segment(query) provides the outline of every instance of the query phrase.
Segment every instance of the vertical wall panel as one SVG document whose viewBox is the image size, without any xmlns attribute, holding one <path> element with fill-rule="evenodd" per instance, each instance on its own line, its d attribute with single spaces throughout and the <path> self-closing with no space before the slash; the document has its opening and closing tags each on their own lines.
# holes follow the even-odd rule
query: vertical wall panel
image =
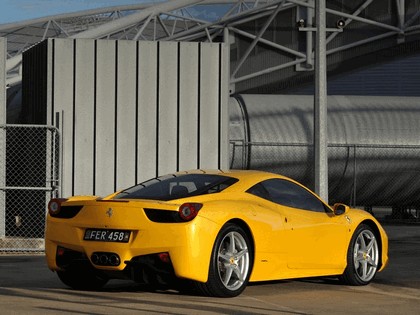
<svg viewBox="0 0 420 315">
<path fill-rule="evenodd" d="M 94 147 L 94 82 L 95 69 L 94 64 L 94 40 L 79 39 L 75 41 L 75 86 L 74 97 L 75 97 L 74 108 L 74 194 L 78 195 L 87 193 L 92 194 L 94 193 L 93 185 Z"/>
<path fill-rule="evenodd" d="M 48 41 L 48 56 L 52 62 L 47 61 L 48 83 L 48 119 L 54 123 L 55 117 L 60 117 L 59 125 L 62 137 L 63 168 L 62 177 L 62 196 L 77 194 L 87 194 L 106 195 L 154 176 L 181 170 L 197 168 L 226 168 L 228 160 L 227 113 L 227 55 L 222 44 L 163 42 L 139 42 L 131 41 L 54 39 Z"/>
<path fill-rule="evenodd" d="M 74 41 L 65 39 L 52 39 L 51 42 L 54 53 L 54 63 L 52 77 L 54 89 L 52 102 L 55 111 L 60 113 L 62 117 L 62 127 L 61 131 L 62 143 L 62 192 L 63 196 L 69 196 L 73 194 L 73 108 L 73 81 L 74 83 L 73 51 Z"/>
<path fill-rule="evenodd" d="M 56 128 L 60 128 L 59 123 L 60 125 L 60 119 L 55 117 L 59 115 L 53 105 L 54 86 L 53 77 L 52 73 L 54 72 L 54 56 L 52 46 L 52 39 L 48 39 L 47 41 L 43 43 L 45 45 L 46 55 L 46 69 L 43 70 L 50 75 L 46 75 L 46 91 L 42 91 L 46 94 L 46 124 L 51 126 L 55 126 Z M 25 64 L 24 57 L 21 64 Z M 22 83 L 23 85 L 24 78 L 22 78 Z M 45 76 L 45 72 L 43 75 Z"/>
<path fill-rule="evenodd" d="M 220 101 L 220 122 L 219 120 L 220 128 L 219 142 L 220 147 L 219 154 L 219 169 L 229 169 L 230 156 L 229 141 L 229 112 L 228 108 L 229 98 L 229 78 L 230 72 L 229 68 L 230 52 L 230 46 L 223 43 L 220 47 L 220 51 L 221 53 L 219 63 L 220 71 L 219 78 L 219 87 L 220 91 L 219 95 Z"/>
<path fill-rule="evenodd" d="M 159 102 L 158 107 L 159 114 L 158 129 L 158 175 L 161 175 L 176 171 L 177 163 L 177 136 L 178 132 L 177 127 L 177 80 L 178 56 L 177 58 L 178 48 L 178 43 L 172 42 L 161 42 L 159 52 L 159 94 L 158 98 Z"/>
<path fill-rule="evenodd" d="M 95 194 L 102 196 L 113 192 L 114 188 L 114 173 L 115 163 L 114 159 L 115 151 L 115 116 L 116 66 L 116 41 L 107 41 L 97 40 L 96 45 L 96 115 L 95 119 L 96 125 L 95 141 L 96 145 L 95 177 Z"/>
<path fill-rule="evenodd" d="M 179 109 L 179 169 L 182 170 L 191 169 L 196 167 L 198 162 L 198 156 L 197 152 L 198 148 L 198 123 L 197 119 L 198 115 L 198 108 L 197 104 L 198 96 L 198 61 L 199 43 L 180 43 L 180 63 L 179 67 L 180 71 L 179 78 Z"/>
<path fill-rule="evenodd" d="M 122 189 L 136 184 L 135 171 L 136 133 L 136 62 L 136 41 L 117 41 L 118 48 L 117 69 L 117 117 L 116 130 L 117 134 L 116 151 L 117 156 L 116 165 L 117 170 L 116 175 L 116 190 Z"/>
<path fill-rule="evenodd" d="M 44 75 L 47 70 L 47 60 L 46 53 L 48 49 L 47 42 L 43 42 L 32 49 L 24 52 L 22 57 L 28 62 L 22 65 L 22 75 L 26 80 L 22 84 L 22 103 L 27 105 L 24 110 L 20 114 L 23 118 L 23 122 L 29 124 L 47 124 L 47 118 L 46 108 L 47 104 L 47 77 Z M 31 64 L 31 67 L 26 65 Z"/>
<path fill-rule="evenodd" d="M 137 183 L 156 176 L 157 150 L 156 144 L 157 138 L 157 130 L 156 126 L 157 120 L 157 42 L 144 42 L 138 42 L 138 90 L 138 127 L 137 125 L 138 139 L 137 168 Z"/>
<path fill-rule="evenodd" d="M 206 44 L 205 49 L 201 49 L 201 61 L 200 92 L 200 149 L 199 156 L 200 162 L 199 164 L 200 168 L 218 168 L 219 132 L 219 48 L 219 44 Z"/>
</svg>

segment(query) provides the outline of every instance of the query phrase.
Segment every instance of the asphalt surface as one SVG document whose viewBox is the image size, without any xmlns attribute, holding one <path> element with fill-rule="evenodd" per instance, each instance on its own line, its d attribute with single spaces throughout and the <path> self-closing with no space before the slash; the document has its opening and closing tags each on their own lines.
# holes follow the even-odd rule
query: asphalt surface
<svg viewBox="0 0 420 315">
<path fill-rule="evenodd" d="M 268 282 L 249 285 L 241 296 L 234 298 L 213 298 L 191 295 L 184 295 L 174 291 L 153 292 L 142 286 L 129 281 L 111 281 L 100 291 L 90 292 L 73 290 L 66 287 L 60 282 L 57 276 L 46 267 L 45 257 L 41 255 L 35 256 L 0 255 L 0 314 L 175 314 L 355 314 L 420 314 L 420 225 L 404 226 L 385 225 L 390 241 L 390 262 L 386 270 L 378 274 L 370 285 L 361 287 L 343 286 L 335 279 L 308 279 Z"/>
</svg>

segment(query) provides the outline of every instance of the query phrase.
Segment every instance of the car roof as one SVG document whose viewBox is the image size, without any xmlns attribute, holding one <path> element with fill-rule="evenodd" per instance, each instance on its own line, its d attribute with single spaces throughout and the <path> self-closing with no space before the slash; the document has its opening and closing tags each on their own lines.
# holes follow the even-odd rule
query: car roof
<svg viewBox="0 0 420 315">
<path fill-rule="evenodd" d="M 180 175 L 183 174 L 207 174 L 222 175 L 231 177 L 239 179 L 239 181 L 246 182 L 254 183 L 273 178 L 287 179 L 290 180 L 290 179 L 286 177 L 281 175 L 268 172 L 253 170 L 227 170 L 205 169 L 196 169 L 175 173 Z"/>
</svg>

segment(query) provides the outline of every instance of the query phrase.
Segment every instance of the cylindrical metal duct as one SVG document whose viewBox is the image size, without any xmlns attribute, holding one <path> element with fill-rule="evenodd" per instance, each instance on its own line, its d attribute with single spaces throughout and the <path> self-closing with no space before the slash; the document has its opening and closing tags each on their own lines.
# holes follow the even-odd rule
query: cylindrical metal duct
<svg viewBox="0 0 420 315">
<path fill-rule="evenodd" d="M 330 203 L 341 202 L 361 206 L 393 206 L 416 207 L 420 206 L 420 99 L 412 97 L 328 96 L 328 127 L 329 197 Z M 313 112 L 314 100 L 312 96 L 270 95 L 236 95 L 230 99 L 230 119 L 231 167 L 265 170 L 283 174 L 299 181 L 313 189 Z"/>
</svg>

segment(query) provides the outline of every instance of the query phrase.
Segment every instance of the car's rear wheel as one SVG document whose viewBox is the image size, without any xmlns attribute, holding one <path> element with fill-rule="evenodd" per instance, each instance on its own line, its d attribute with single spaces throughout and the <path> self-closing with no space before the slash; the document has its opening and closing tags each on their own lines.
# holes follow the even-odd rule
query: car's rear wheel
<svg viewBox="0 0 420 315">
<path fill-rule="evenodd" d="M 208 281 L 205 283 L 198 283 L 197 286 L 200 291 L 206 295 L 222 297 L 233 297 L 239 295 L 245 288 L 249 280 L 253 262 L 253 253 L 252 244 L 248 235 L 240 226 L 232 223 L 227 223 L 221 230 L 217 236 L 216 241 L 213 247 L 209 271 Z"/>
<path fill-rule="evenodd" d="M 88 268 L 84 267 L 72 267 L 67 269 L 63 271 L 57 271 L 57 274 L 60 280 L 66 285 L 74 289 L 81 290 L 96 290 L 102 288 L 109 280 L 105 277 L 100 275 L 92 268 Z"/>
<path fill-rule="evenodd" d="M 365 285 L 371 282 L 371 280 L 375 277 L 378 266 L 380 253 L 377 239 L 372 229 L 367 224 L 361 224 L 356 230 L 351 240 L 347 255 L 347 260 L 348 264 L 346 269 L 341 278 L 346 284 L 355 285 Z"/>
</svg>

